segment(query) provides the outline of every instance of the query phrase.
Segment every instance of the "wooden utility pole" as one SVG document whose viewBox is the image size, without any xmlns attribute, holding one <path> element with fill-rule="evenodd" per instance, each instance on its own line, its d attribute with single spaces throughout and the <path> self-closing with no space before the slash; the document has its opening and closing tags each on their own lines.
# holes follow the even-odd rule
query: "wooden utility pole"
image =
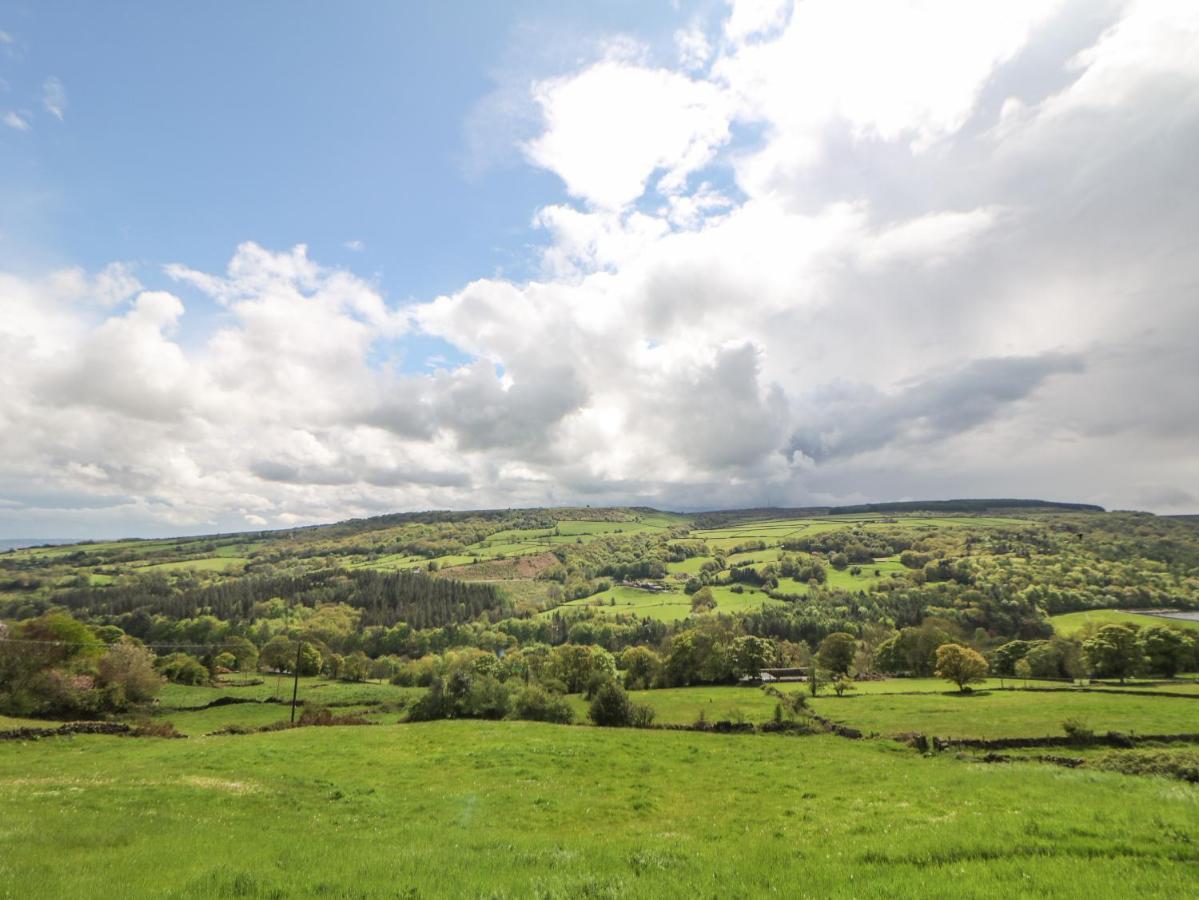
<svg viewBox="0 0 1199 900">
<path fill-rule="evenodd" d="M 298 681 L 301 656 L 302 642 L 298 641 L 296 658 L 294 670 L 293 695 L 291 705 L 291 721 L 294 725 L 295 720 L 298 689 Z"/>
</svg>

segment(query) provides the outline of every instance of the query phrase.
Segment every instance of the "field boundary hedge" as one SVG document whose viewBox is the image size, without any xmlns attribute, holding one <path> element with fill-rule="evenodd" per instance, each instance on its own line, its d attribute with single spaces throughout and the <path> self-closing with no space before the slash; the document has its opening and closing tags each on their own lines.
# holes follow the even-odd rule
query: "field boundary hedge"
<svg viewBox="0 0 1199 900">
<path fill-rule="evenodd" d="M 157 727 L 153 726 L 141 727 L 118 722 L 85 721 L 66 723 L 55 728 L 24 727 L 0 731 L 0 741 L 38 740 L 44 738 L 78 735 L 110 735 L 136 737 L 186 737 L 167 727 Z"/>
<path fill-rule="evenodd" d="M 910 739 L 916 742 L 923 739 L 929 742 L 934 750 L 941 751 L 955 748 L 993 750 L 1049 747 L 1110 746 L 1120 748 L 1129 748 L 1145 742 L 1162 743 L 1180 742 L 1187 743 L 1199 743 L 1199 733 L 1163 734 L 1142 735 L 1116 732 L 1086 736 L 1047 736 L 1043 737 L 983 739 L 926 737 L 922 735 L 914 735 Z"/>
</svg>

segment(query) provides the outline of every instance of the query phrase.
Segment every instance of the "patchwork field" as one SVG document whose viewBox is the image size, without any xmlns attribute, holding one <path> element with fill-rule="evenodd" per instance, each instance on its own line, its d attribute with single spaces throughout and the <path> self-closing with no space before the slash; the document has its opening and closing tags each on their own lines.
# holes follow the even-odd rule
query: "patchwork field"
<svg viewBox="0 0 1199 900">
<path fill-rule="evenodd" d="M 949 758 L 926 759 L 888 743 L 574 728 L 526 723 L 445 722 L 422 725 L 301 729 L 260 735 L 163 740 L 90 737 L 11 745 L 0 754 L 0 801 L 6 813 L 0 835 L 0 894 L 35 898 L 91 895 L 98 885 L 120 886 L 121 896 L 612 896 L 679 897 L 767 894 L 814 897 L 852 894 L 863 897 L 1107 896 L 1113 883 L 1139 898 L 1193 895 L 1199 854 L 1193 842 L 1199 791 L 1185 784 L 1028 764 L 989 766 Z"/>
</svg>

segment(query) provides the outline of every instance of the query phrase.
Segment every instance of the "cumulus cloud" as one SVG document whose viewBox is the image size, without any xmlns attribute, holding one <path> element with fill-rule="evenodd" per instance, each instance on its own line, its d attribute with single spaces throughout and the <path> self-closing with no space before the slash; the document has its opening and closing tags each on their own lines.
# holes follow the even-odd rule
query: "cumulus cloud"
<svg viewBox="0 0 1199 900">
<path fill-rule="evenodd" d="M 1185 512 L 1199 480 L 1196 355 L 1199 209 L 1199 74 L 1192 48 L 1199 16 L 1183 4 L 1126 2 L 1080 12 L 1072 4 L 808 3 L 733 3 L 719 31 L 682 30 L 662 65 L 651 49 L 630 44 L 531 88 L 542 130 L 522 147 L 530 162 L 559 175 L 573 200 L 543 205 L 531 219 L 544 236 L 539 277 L 526 283 L 484 277 L 445 295 L 397 306 L 378 284 L 312 259 L 307 250 L 240 245 L 223 273 L 169 265 L 170 291 L 146 290 L 128 265 L 31 279 L 0 274 L 0 426 L 11 439 L 0 467 L 0 521 L 153 522 L 164 528 L 288 524 L 398 509 L 576 502 L 646 502 L 671 507 L 854 502 L 893 498 L 1028 494 Z M 409 341 L 443 339 L 469 359 L 464 365 L 404 366 Z M 187 340 L 194 291 L 223 311 L 214 332 Z"/>
<path fill-rule="evenodd" d="M 714 84 L 665 69 L 655 69 L 617 58 L 600 62 L 579 74 L 538 84 L 533 91 L 545 118 L 545 130 L 525 148 L 530 161 L 561 176 L 571 194 L 602 208 L 618 209 L 641 197 L 651 176 L 661 171 L 657 188 L 668 194 L 683 189 L 687 176 L 710 161 L 716 149 L 728 139 L 728 117 L 723 108 L 722 91 Z"/>
</svg>

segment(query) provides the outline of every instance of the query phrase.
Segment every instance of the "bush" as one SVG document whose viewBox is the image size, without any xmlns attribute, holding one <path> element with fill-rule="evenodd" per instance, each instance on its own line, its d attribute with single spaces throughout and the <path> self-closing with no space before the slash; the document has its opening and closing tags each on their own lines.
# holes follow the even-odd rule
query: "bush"
<svg viewBox="0 0 1199 900">
<path fill-rule="evenodd" d="M 1076 719 L 1069 719 L 1062 723 L 1063 730 L 1072 743 L 1086 744 L 1092 741 L 1094 737 L 1094 731 L 1086 725 L 1083 721 Z"/>
<path fill-rule="evenodd" d="M 568 724 L 574 720 L 574 713 L 569 703 L 564 697 L 551 693 L 538 685 L 531 685 L 518 692 L 514 700 L 510 716 L 517 719 Z"/>
<path fill-rule="evenodd" d="M 1115 751 L 1100 755 L 1091 763 L 1095 768 L 1131 775 L 1144 775 L 1176 778 L 1192 783 L 1199 783 L 1199 752 L 1189 749 L 1163 749 L 1159 750 Z"/>
<path fill-rule="evenodd" d="M 475 674 L 464 669 L 455 672 L 447 678 L 437 676 L 427 691 L 413 706 L 408 715 L 409 721 L 427 721 L 439 719 L 464 718 L 501 719 L 508 715 L 512 702 L 511 696 L 504 684 L 492 676 Z"/>
<path fill-rule="evenodd" d="M 350 713 L 339 715 L 333 713 L 327 707 L 306 705 L 301 713 L 298 725 L 304 726 L 332 726 L 355 725 L 368 725 L 372 723 L 360 715 Z"/>
<path fill-rule="evenodd" d="M 648 704 L 634 703 L 631 706 L 631 714 L 630 723 L 633 727 L 646 728 L 652 725 L 656 715 L 654 708 Z"/>
<path fill-rule="evenodd" d="M 154 654 L 148 649 L 129 642 L 121 642 L 113 645 L 99 661 L 97 666 L 99 682 L 110 692 L 118 692 L 124 701 L 138 703 L 152 699 L 160 689 L 163 679 L 154 669 Z M 114 703 L 117 708 L 124 704 Z"/>
<path fill-rule="evenodd" d="M 614 727 L 625 727 L 633 724 L 633 705 L 624 689 L 613 681 L 608 681 L 598 688 L 589 706 L 589 717 L 597 726 Z"/>
<path fill-rule="evenodd" d="M 691 609 L 693 613 L 704 613 L 716 608 L 717 603 L 714 595 L 710 587 L 704 586 L 691 595 Z"/>
<path fill-rule="evenodd" d="M 210 677 L 208 669 L 197 659 L 189 654 L 178 652 L 158 660 L 157 665 L 158 671 L 169 680 L 176 683 L 188 685 L 204 685 L 209 683 Z"/>
</svg>

